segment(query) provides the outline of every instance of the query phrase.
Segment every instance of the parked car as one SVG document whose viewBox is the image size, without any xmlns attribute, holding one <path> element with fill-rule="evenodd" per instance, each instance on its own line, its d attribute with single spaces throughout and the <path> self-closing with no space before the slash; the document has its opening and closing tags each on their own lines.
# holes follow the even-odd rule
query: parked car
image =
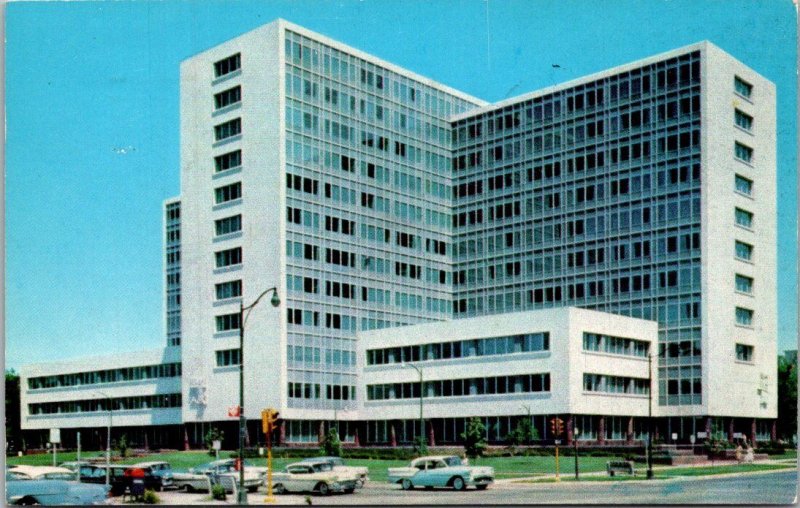
<svg viewBox="0 0 800 508">
<path fill-rule="evenodd" d="M 169 462 L 157 461 L 151 462 L 143 462 L 132 465 L 134 467 L 143 469 L 153 476 L 160 479 L 160 483 L 156 489 L 160 491 L 167 487 L 173 486 L 173 473 Z"/>
<path fill-rule="evenodd" d="M 88 483 L 105 484 L 106 470 L 109 470 L 109 482 L 111 490 L 111 494 L 115 496 L 123 495 L 136 482 L 142 481 L 144 489 L 159 490 L 162 485 L 161 477 L 157 476 L 147 468 L 141 468 L 130 465 L 83 465 L 79 470 L 81 482 Z"/>
<path fill-rule="evenodd" d="M 179 489 L 185 489 L 190 492 L 197 490 L 208 490 L 210 485 L 221 484 L 229 491 L 234 491 L 233 482 L 238 485 L 239 473 L 236 469 L 235 460 L 220 460 L 193 467 L 186 472 L 173 472 L 173 484 Z M 252 492 L 256 491 L 263 482 L 263 475 L 259 472 L 245 467 L 245 489 Z"/>
<path fill-rule="evenodd" d="M 47 505 L 92 505 L 107 504 L 109 489 L 103 485 L 87 485 L 74 481 L 75 476 L 72 472 L 73 480 L 47 479 L 28 479 L 26 474 L 20 471 L 8 471 L 6 475 L 6 504 L 11 505 L 30 505 L 34 504 Z"/>
<path fill-rule="evenodd" d="M 108 468 L 109 474 L 110 495 L 117 496 L 124 494 L 128 484 L 128 480 L 124 476 L 125 471 L 130 466 L 113 465 L 109 466 L 101 465 L 92 465 L 90 464 L 79 467 L 80 481 L 84 483 L 105 484 L 106 476 L 106 471 Z"/>
<path fill-rule="evenodd" d="M 494 471 L 492 467 L 469 466 L 464 464 L 458 456 L 429 456 L 418 458 L 412 461 L 408 467 L 394 468 L 388 468 L 389 483 L 400 484 L 403 490 L 407 490 L 416 487 L 452 487 L 456 490 L 462 490 L 471 485 L 480 490 L 486 489 L 494 480 Z"/>
<path fill-rule="evenodd" d="M 355 475 L 357 479 L 356 488 L 362 488 L 368 480 L 368 467 L 349 466 L 345 465 L 342 458 L 333 456 L 323 456 L 321 457 L 316 457 L 303 459 L 301 463 L 326 463 L 332 466 L 332 467 L 335 472 L 342 472 Z"/>
<path fill-rule="evenodd" d="M 305 461 L 286 466 L 283 472 L 273 473 L 272 477 L 273 491 L 277 494 L 282 494 L 288 492 L 316 492 L 323 496 L 336 492 L 352 493 L 356 489 L 357 477 L 350 472 L 334 471 L 333 467 L 327 462 L 310 463 Z"/>
<path fill-rule="evenodd" d="M 79 461 L 69 461 L 61 463 L 59 467 L 67 468 L 77 473 L 80 467 L 92 464 L 88 461 L 81 460 Z"/>
</svg>

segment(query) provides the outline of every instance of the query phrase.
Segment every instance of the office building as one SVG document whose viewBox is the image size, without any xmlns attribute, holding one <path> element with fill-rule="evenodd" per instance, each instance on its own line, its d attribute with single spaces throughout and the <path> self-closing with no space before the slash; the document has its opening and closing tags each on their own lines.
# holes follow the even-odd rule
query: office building
<svg viewBox="0 0 800 508">
<path fill-rule="evenodd" d="M 411 441 L 418 431 L 413 368 L 372 366 L 377 351 L 399 347 L 400 360 L 434 374 L 421 390 L 431 399 L 433 441 L 453 442 L 467 417 L 491 418 L 503 430 L 530 413 L 540 433 L 548 416 L 563 415 L 598 442 L 638 437 L 649 395 L 642 382 L 650 354 L 657 382 L 652 389 L 659 432 L 685 440 L 699 432 L 743 433 L 762 440 L 770 437 L 776 415 L 775 158 L 775 86 L 707 41 L 497 103 L 490 104 L 280 19 L 185 60 L 181 66 L 181 196 L 165 202 L 167 349 L 179 347 L 182 366 L 181 415 L 175 422 L 194 446 L 210 426 L 235 426 L 226 411 L 238 404 L 240 301 L 249 306 L 265 289 L 276 287 L 282 303 L 277 310 L 262 303 L 248 315 L 245 328 L 245 410 L 249 439 L 258 440 L 260 410 L 275 406 L 285 420 L 280 438 L 289 444 L 315 441 L 322 427 L 336 421 L 345 440 L 367 444 Z M 499 379 L 464 375 L 454 396 L 452 375 L 464 359 L 434 356 L 465 341 L 478 341 L 496 352 L 477 361 L 486 372 L 507 371 L 498 392 Z M 549 349 L 525 351 L 526 337 L 547 333 Z M 611 355 L 599 372 L 580 366 L 596 353 Z M 510 369 L 523 357 L 531 359 L 531 373 Z"/>
</svg>

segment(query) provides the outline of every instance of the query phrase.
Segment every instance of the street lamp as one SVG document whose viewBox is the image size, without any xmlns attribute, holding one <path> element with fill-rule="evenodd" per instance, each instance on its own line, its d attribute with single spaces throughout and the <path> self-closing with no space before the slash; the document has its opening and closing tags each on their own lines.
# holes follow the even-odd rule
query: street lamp
<svg viewBox="0 0 800 508">
<path fill-rule="evenodd" d="M 652 434 L 653 430 L 652 425 L 652 364 L 653 353 L 648 353 L 648 377 L 649 381 L 648 394 L 648 435 L 647 458 L 647 471 L 646 475 L 647 479 L 653 479 L 652 458 Z"/>
<path fill-rule="evenodd" d="M 244 485 L 244 438 L 246 431 L 246 421 L 244 409 L 244 353 L 243 349 L 244 341 L 244 330 L 246 321 L 249 316 L 250 312 L 267 293 L 274 292 L 270 302 L 273 307 L 278 307 L 280 304 L 276 286 L 266 290 L 259 295 L 253 303 L 245 307 L 240 299 L 239 326 L 239 332 L 240 343 L 239 354 L 240 358 L 239 379 L 239 442 L 239 486 L 237 496 L 237 500 L 238 504 L 247 505 L 247 492 Z"/>
<path fill-rule="evenodd" d="M 113 409 L 112 400 L 110 396 L 103 392 L 95 392 L 95 393 L 104 397 L 107 399 L 109 418 L 107 432 L 106 462 L 106 472 L 105 485 L 108 486 L 110 485 L 110 465 L 111 443 L 111 432 L 113 421 Z"/>
<path fill-rule="evenodd" d="M 417 371 L 419 375 L 420 393 L 420 407 L 419 411 L 420 429 L 419 446 L 421 447 L 424 442 L 425 438 L 425 430 L 423 414 L 423 402 L 424 392 L 423 373 L 422 369 L 412 364 L 401 363 L 402 368 L 411 367 Z"/>
<path fill-rule="evenodd" d="M 573 438 L 575 462 L 575 479 L 579 481 L 579 469 L 578 448 L 578 436 L 580 433 L 579 429 L 573 425 Z M 574 415 L 573 418 L 574 420 Z"/>
</svg>

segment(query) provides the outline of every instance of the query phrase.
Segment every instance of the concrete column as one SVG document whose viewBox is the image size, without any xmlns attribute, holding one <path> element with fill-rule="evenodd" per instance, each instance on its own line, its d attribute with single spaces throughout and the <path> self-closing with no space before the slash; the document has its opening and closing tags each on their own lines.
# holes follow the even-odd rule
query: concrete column
<svg viewBox="0 0 800 508">
<path fill-rule="evenodd" d="M 634 421 L 632 416 L 628 418 L 626 437 L 626 444 L 628 445 L 632 445 L 634 440 Z"/>
<path fill-rule="evenodd" d="M 751 420 L 750 437 L 751 445 L 754 449 L 756 446 L 756 437 L 757 427 L 755 418 Z"/>
<path fill-rule="evenodd" d="M 574 438 L 574 422 L 572 414 L 566 416 L 566 445 L 571 445 Z"/>
<path fill-rule="evenodd" d="M 324 442 L 325 432 L 325 423 L 324 421 L 320 421 L 318 432 L 318 443 L 321 444 Z"/>
<path fill-rule="evenodd" d="M 353 426 L 354 441 L 353 445 L 356 447 L 360 447 L 360 440 L 359 435 L 361 428 L 360 422 L 351 422 Z"/>
<path fill-rule="evenodd" d="M 707 435 L 707 439 L 710 439 L 712 436 L 712 418 L 708 415 L 705 420 L 705 431 Z"/>
<path fill-rule="evenodd" d="M 733 436 L 734 432 L 734 422 L 735 420 L 732 416 L 729 421 L 728 430 L 728 440 L 729 442 L 733 442 L 734 438 Z"/>
<path fill-rule="evenodd" d="M 390 443 L 392 447 L 396 447 L 397 445 L 397 441 L 395 428 L 394 423 L 390 423 Z"/>
<path fill-rule="evenodd" d="M 428 420 L 429 431 L 428 442 L 428 446 L 432 446 L 430 447 L 436 446 L 435 437 L 435 433 L 432 420 Z"/>
<path fill-rule="evenodd" d="M 773 441 L 777 441 L 777 420 L 773 420 L 772 422 L 771 429 L 771 440 Z"/>
<path fill-rule="evenodd" d="M 283 445 L 286 441 L 286 428 L 287 422 L 285 421 L 281 421 L 278 426 L 278 432 L 277 445 Z"/>
<path fill-rule="evenodd" d="M 605 416 L 600 416 L 598 422 L 598 428 L 597 443 L 601 445 L 605 444 Z"/>
<path fill-rule="evenodd" d="M 190 449 L 190 444 L 189 440 L 188 431 L 186 427 L 186 424 L 183 425 L 184 435 L 184 444 L 183 442 L 184 447 L 184 451 L 189 451 Z"/>
</svg>

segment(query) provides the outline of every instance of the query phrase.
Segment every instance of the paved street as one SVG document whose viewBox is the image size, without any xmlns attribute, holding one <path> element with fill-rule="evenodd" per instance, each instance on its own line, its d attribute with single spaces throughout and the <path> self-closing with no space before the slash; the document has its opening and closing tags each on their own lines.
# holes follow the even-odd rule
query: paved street
<svg viewBox="0 0 800 508">
<path fill-rule="evenodd" d="M 671 480 L 624 482 L 575 482 L 528 484 L 501 482 L 482 492 L 471 490 L 464 491 L 416 489 L 412 491 L 403 491 L 387 484 L 373 483 L 351 495 L 336 495 L 325 497 L 310 495 L 311 504 L 316 505 L 461 505 L 500 504 L 504 505 L 525 504 L 672 504 L 790 504 L 795 502 L 797 487 L 797 471 L 757 473 L 711 478 L 682 478 Z M 165 504 L 234 504 L 231 496 L 227 502 L 211 502 L 207 494 L 189 494 L 171 491 L 159 494 Z M 279 505 L 306 505 L 306 495 L 284 495 L 275 497 Z M 264 504 L 264 492 L 248 496 L 249 504 Z M 115 503 L 121 504 L 121 498 L 115 498 Z"/>
</svg>

